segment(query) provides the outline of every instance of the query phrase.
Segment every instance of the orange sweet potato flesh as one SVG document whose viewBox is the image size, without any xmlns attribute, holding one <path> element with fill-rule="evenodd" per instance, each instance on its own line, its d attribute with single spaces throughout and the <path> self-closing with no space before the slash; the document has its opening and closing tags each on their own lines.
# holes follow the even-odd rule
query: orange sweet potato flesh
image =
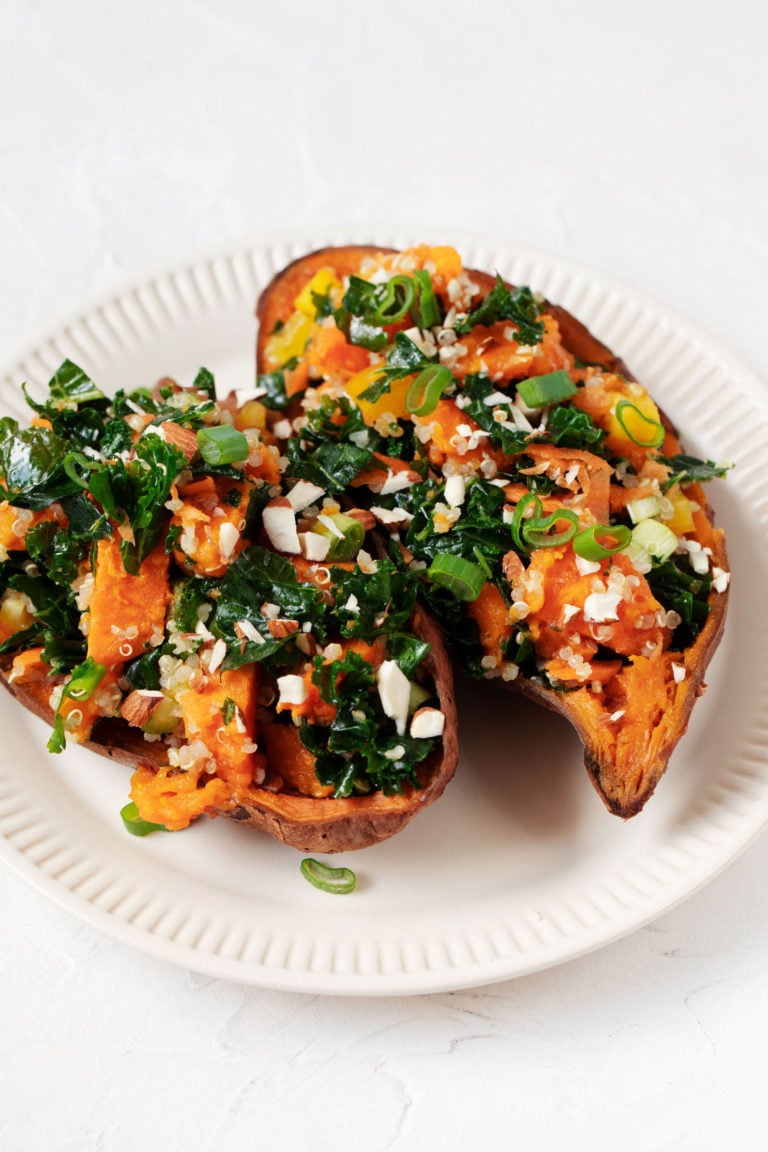
<svg viewBox="0 0 768 1152">
<path fill-rule="evenodd" d="M 705 672 L 722 634 L 728 599 L 726 592 L 711 595 L 709 617 L 694 643 L 683 653 L 659 652 L 654 659 L 635 658 L 615 680 L 614 694 L 604 701 L 583 689 L 563 693 L 521 677 L 508 685 L 569 720 L 583 742 L 585 766 L 596 789 L 611 813 L 627 818 L 639 812 L 652 794 L 688 724 L 695 700 L 703 693 Z M 361 260 L 392 249 L 355 246 L 318 250 L 294 262 L 275 277 L 258 301 L 257 370 L 264 371 L 263 343 L 278 320 L 286 321 L 293 312 L 295 296 L 320 268 L 332 268 L 340 277 L 359 271 Z M 634 380 L 628 366 L 565 308 L 545 301 L 545 311 L 557 321 L 563 346 L 578 360 Z M 713 526 L 711 511 L 699 489 L 692 494 L 703 510 L 697 514 L 696 539 L 712 551 L 712 563 L 728 570 L 724 533 Z M 474 611 L 482 627 L 495 627 L 496 605 L 489 602 L 477 604 Z M 467 270 L 471 278 L 481 289 L 480 299 L 492 289 L 496 277 L 483 271 Z M 592 498 L 605 511 L 606 476 L 594 476 Z M 680 450 L 673 425 L 661 411 L 672 452 Z M 671 662 L 685 665 L 686 675 L 682 683 L 675 683 L 670 667 Z M 624 709 L 622 725 L 606 724 L 607 714 Z"/>
<path fill-rule="evenodd" d="M 421 767 L 421 785 L 400 795 L 386 796 L 382 792 L 342 799 L 306 796 L 287 787 L 278 792 L 252 785 L 238 793 L 238 803 L 213 814 L 232 819 L 246 827 L 263 830 L 272 837 L 302 851 L 335 853 L 363 848 L 386 839 L 403 829 L 417 814 L 439 797 L 454 774 L 458 757 L 457 722 L 451 665 L 438 627 L 418 608 L 411 621 L 416 634 L 432 645 L 423 665 L 436 687 L 439 705 L 445 716 L 445 735 Z M 158 768 L 167 762 L 167 751 L 161 741 L 147 744 L 141 731 L 119 719 L 101 720 L 83 746 L 134 769 L 145 764 Z M 10 682 L 5 672 L 0 680 L 19 702 L 51 726 L 54 716 L 48 700 L 53 685 L 40 664 L 40 677 L 25 677 L 24 682 Z M 308 766 L 296 764 L 293 771 L 300 774 Z M 269 758 L 270 739 L 264 742 Z"/>
</svg>

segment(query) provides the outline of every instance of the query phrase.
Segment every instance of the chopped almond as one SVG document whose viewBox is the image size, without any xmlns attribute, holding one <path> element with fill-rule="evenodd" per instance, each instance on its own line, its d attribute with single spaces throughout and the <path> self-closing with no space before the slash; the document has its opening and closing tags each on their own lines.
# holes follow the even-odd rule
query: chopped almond
<svg viewBox="0 0 768 1152">
<path fill-rule="evenodd" d="M 376 523 L 375 518 L 372 513 L 367 510 L 354 508 L 346 511 L 346 515 L 360 523 L 366 532 L 373 530 Z"/>
<path fill-rule="evenodd" d="M 277 639 L 281 639 L 294 634 L 299 631 L 299 624 L 297 620 L 270 619 L 268 622 L 268 629 L 273 638 Z"/>
<path fill-rule="evenodd" d="M 163 698 L 162 693 L 155 693 L 139 690 L 134 690 L 124 699 L 120 709 L 121 716 L 130 726 L 143 727 L 162 702 Z"/>
<path fill-rule="evenodd" d="M 198 440 L 195 432 L 171 420 L 161 422 L 157 429 L 162 438 L 169 444 L 179 449 L 183 454 L 186 461 L 190 462 L 198 452 Z"/>
<path fill-rule="evenodd" d="M 514 551 L 510 551 L 504 555 L 502 562 L 502 568 L 504 576 L 508 583 L 512 584 L 517 581 L 524 571 L 524 567 L 518 554 Z"/>
</svg>

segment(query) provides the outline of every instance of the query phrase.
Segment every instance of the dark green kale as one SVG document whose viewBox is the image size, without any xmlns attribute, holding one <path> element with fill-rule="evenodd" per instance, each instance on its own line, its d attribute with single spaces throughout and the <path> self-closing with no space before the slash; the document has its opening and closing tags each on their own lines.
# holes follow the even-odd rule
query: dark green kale
<svg viewBox="0 0 768 1152">
<path fill-rule="evenodd" d="M 315 637 L 324 640 L 326 605 L 321 591 L 315 587 L 298 581 L 294 567 L 288 560 L 255 544 L 242 552 L 221 580 L 215 582 L 215 611 L 209 626 L 214 635 L 225 640 L 229 650 L 223 666 L 228 669 L 252 662 L 263 662 L 276 667 L 295 663 L 305 658 L 296 646 L 296 634 L 278 639 L 271 635 L 266 618 L 260 613 L 263 603 L 277 604 L 282 618 L 311 624 Z M 261 642 L 239 635 L 234 626 L 243 621 L 261 636 Z"/>
<path fill-rule="evenodd" d="M 5 489 L 0 488 L 0 498 L 9 500 L 14 506 L 40 511 L 64 496 L 77 492 L 82 485 L 68 473 L 67 468 L 73 455 L 70 444 L 51 429 L 44 427 L 20 428 L 17 421 L 9 417 L 0 419 L 0 474 L 4 479 Z"/>
<path fill-rule="evenodd" d="M 588 414 L 568 404 L 556 406 L 550 411 L 547 422 L 545 438 L 557 446 L 586 450 L 594 454 L 603 455 L 602 443 L 605 437 L 605 432 L 591 418 Z"/>
<path fill-rule="evenodd" d="M 734 465 L 729 462 L 721 462 L 717 463 L 708 460 L 704 461 L 696 457 L 684 454 L 679 454 L 671 457 L 657 456 L 658 461 L 666 465 L 672 470 L 672 474 L 664 484 L 665 491 L 675 483 L 706 482 L 715 478 L 722 478 Z"/>
<path fill-rule="evenodd" d="M 397 332 L 393 346 L 387 355 L 380 374 L 369 387 L 361 393 L 359 399 L 373 403 L 390 390 L 393 382 L 419 372 L 435 364 L 435 359 L 426 357 L 412 340 L 402 332 Z"/>
<path fill-rule="evenodd" d="M 159 661 L 163 654 L 172 654 L 172 649 L 170 645 L 163 645 L 149 651 L 128 663 L 123 670 L 123 674 L 134 690 L 157 691 L 161 689 Z"/>
<path fill-rule="evenodd" d="M 509 528 L 503 521 L 504 494 L 501 489 L 483 480 L 475 479 L 468 485 L 465 503 L 458 521 L 446 532 L 437 531 L 434 521 L 435 504 L 444 500 L 444 484 L 429 480 L 394 495 L 394 504 L 410 512 L 413 518 L 408 528 L 404 542 L 416 558 L 430 563 L 438 554 L 449 554 L 459 556 L 476 564 L 481 562 L 489 567 L 495 575 L 499 573 L 502 556 L 512 548 L 512 541 Z"/>
<path fill-rule="evenodd" d="M 50 422 L 55 433 L 68 443 L 71 449 L 99 449 L 104 433 L 105 422 L 108 418 L 109 400 L 81 368 L 69 360 L 65 360 L 48 384 L 49 395 L 45 402 L 36 402 L 29 394 L 24 385 L 23 390 L 28 404 L 37 414 Z"/>
<path fill-rule="evenodd" d="M 135 575 L 144 559 L 162 539 L 167 528 L 169 515 L 164 506 L 169 496 L 171 487 L 186 462 L 183 453 L 154 433 L 142 435 L 135 446 L 135 458 L 128 463 L 119 458 L 109 462 L 91 475 L 88 484 L 89 492 L 111 518 L 119 523 L 127 519 L 133 534 L 133 540 L 124 540 L 121 545 L 121 553 L 126 571 Z"/>
<path fill-rule="evenodd" d="M 265 393 L 259 399 L 270 409 L 282 411 L 288 406 L 289 399 L 286 393 L 285 376 L 284 369 L 279 369 L 272 372 L 261 374 L 257 377 L 256 386 L 258 390 L 265 389 Z"/>
<path fill-rule="evenodd" d="M 63 586 L 41 569 L 31 568 L 25 554 L 15 551 L 2 567 L 2 587 L 28 596 L 34 610 L 34 623 L 10 637 L 0 646 L 0 654 L 8 654 L 36 645 L 42 645 L 45 650 L 44 658 L 52 664 L 54 672 L 68 671 L 82 660 L 85 652 L 85 640 L 79 629 L 79 615 L 74 594 L 69 586 Z"/>
<path fill-rule="evenodd" d="M 200 621 L 207 621 L 211 614 L 217 597 L 220 581 L 214 578 L 198 578 L 180 580 L 174 587 L 172 598 L 168 613 L 168 619 L 173 622 L 178 632 L 185 633 L 193 633 Z"/>
<path fill-rule="evenodd" d="M 61 365 L 49 383 L 48 387 L 51 400 L 55 402 L 80 404 L 98 402 L 104 406 L 108 405 L 108 399 L 105 395 L 82 369 L 67 358 Z"/>
<path fill-rule="evenodd" d="M 384 327 L 384 321 L 379 314 L 386 295 L 386 285 L 375 285 L 354 275 L 349 278 L 349 284 L 340 307 L 333 313 L 337 327 L 343 332 L 348 342 L 373 351 L 380 351 L 389 343 L 389 337 Z"/>
<path fill-rule="evenodd" d="M 402 632 L 407 626 L 415 605 L 418 583 L 410 571 L 398 569 L 390 560 L 378 560 L 376 572 L 364 573 L 359 567 L 349 571 L 339 568 L 333 571 L 332 589 L 336 605 L 336 614 L 341 623 L 341 632 L 344 637 L 369 641 L 380 635 L 391 637 Z"/>
<path fill-rule="evenodd" d="M 325 293 L 319 293 L 311 289 L 311 296 L 312 304 L 315 310 L 315 315 L 317 320 L 325 319 L 333 315 L 334 311 L 334 307 L 330 290 Z"/>
<path fill-rule="evenodd" d="M 654 595 L 667 611 L 675 611 L 681 618 L 681 622 L 672 633 L 671 650 L 682 651 L 692 644 L 704 625 L 710 610 L 708 599 L 713 584 L 709 575 L 699 575 L 693 572 L 685 557 L 677 556 L 657 565 L 645 576 Z"/>
<path fill-rule="evenodd" d="M 466 317 L 455 325 L 456 335 L 464 335 L 477 325 L 487 326 L 500 321 L 511 321 L 518 329 L 517 338 L 520 344 L 533 345 L 540 342 L 544 333 L 544 323 L 539 320 L 540 309 L 528 287 L 511 289 L 506 286 L 501 276 L 497 274 L 495 285 L 479 306 Z"/>
<path fill-rule="evenodd" d="M 487 434 L 491 445 L 508 455 L 517 454 L 528 442 L 532 433 L 513 426 L 511 407 L 514 397 L 510 396 L 508 400 L 486 404 L 486 398 L 497 392 L 497 388 L 486 375 L 473 374 L 466 377 L 462 390 L 462 411 L 474 421 Z M 494 417 L 494 411 L 500 409 L 504 415 L 504 422 L 499 422 Z"/>
<path fill-rule="evenodd" d="M 201 366 L 192 384 L 192 389 L 203 393 L 212 401 L 216 401 L 216 389 L 214 375 L 206 368 Z"/>
<path fill-rule="evenodd" d="M 340 494 L 348 487 L 358 474 L 366 468 L 372 459 L 372 453 L 351 443 L 331 442 L 320 445 L 309 452 L 302 451 L 301 441 L 291 440 L 288 445 L 286 454 L 289 462 L 287 473 L 288 477 L 305 479 L 320 486 L 327 492 L 333 494 Z"/>
<path fill-rule="evenodd" d="M 322 657 L 316 657 L 312 678 L 325 702 L 335 706 L 336 713 L 331 725 L 302 725 L 298 734 L 304 746 L 316 757 L 315 771 L 321 783 L 334 789 L 333 795 L 339 797 L 379 790 L 388 795 L 401 793 L 406 786 L 419 786 L 418 767 L 430 753 L 435 741 L 415 739 L 407 734 L 399 735 L 393 721 L 384 715 L 376 685 L 376 677 L 371 665 L 355 652 L 349 651 L 340 659 L 324 664 Z"/>
<path fill-rule="evenodd" d="M 306 425 L 299 436 L 288 442 L 286 453 L 289 462 L 286 475 L 292 478 L 307 480 L 319 485 L 328 493 L 341 494 L 361 471 L 368 467 L 373 458 L 371 448 L 360 445 L 378 442 L 377 434 L 367 428 L 358 409 L 347 398 L 335 399 L 325 397 L 317 408 L 308 412 Z"/>
</svg>

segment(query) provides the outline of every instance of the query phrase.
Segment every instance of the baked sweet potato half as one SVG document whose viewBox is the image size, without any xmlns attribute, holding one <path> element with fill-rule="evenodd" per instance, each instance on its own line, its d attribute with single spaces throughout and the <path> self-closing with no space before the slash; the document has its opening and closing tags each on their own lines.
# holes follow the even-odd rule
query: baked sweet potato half
<svg viewBox="0 0 768 1152">
<path fill-rule="evenodd" d="M 365 548 L 368 514 L 350 506 L 341 513 L 332 471 L 324 484 L 283 478 L 283 463 L 259 402 L 216 401 L 213 379 L 203 370 L 189 389 L 163 379 L 155 390 L 109 399 L 69 361 L 55 376 L 28 429 L 9 419 L 0 421 L 0 462 L 5 498 L 0 505 L 0 679 L 20 702 L 53 727 L 49 750 L 61 751 L 69 739 L 132 767 L 131 797 L 141 824 L 179 830 L 201 815 L 222 815 L 304 850 L 333 852 L 361 848 L 389 837 L 440 795 L 456 768 L 457 743 L 451 669 L 439 631 L 416 601 L 416 580 L 386 559 L 375 560 Z"/>
<path fill-rule="evenodd" d="M 729 578 L 723 533 L 715 527 L 701 484 L 729 467 L 685 455 L 672 424 L 622 361 L 567 311 L 485 272 L 465 270 L 455 249 L 421 246 L 404 252 L 354 247 L 321 250 L 300 259 L 276 276 L 258 301 L 257 369 L 276 435 L 289 446 L 289 476 L 312 476 L 316 459 L 332 443 L 348 489 L 376 521 L 393 557 L 419 576 L 423 601 L 450 635 L 459 660 L 468 673 L 506 682 L 570 720 L 584 744 L 587 772 L 610 811 L 625 818 L 637 814 L 652 793 L 686 727 L 724 623 Z"/>
</svg>

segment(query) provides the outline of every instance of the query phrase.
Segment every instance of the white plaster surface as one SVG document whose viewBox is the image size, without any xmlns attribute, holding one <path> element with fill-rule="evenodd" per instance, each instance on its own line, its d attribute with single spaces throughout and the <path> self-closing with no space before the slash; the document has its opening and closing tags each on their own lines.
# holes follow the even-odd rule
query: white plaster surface
<svg viewBox="0 0 768 1152">
<path fill-rule="evenodd" d="M 768 380 L 767 8 L 756 0 L 719 3 L 482 0 L 259 2 L 184 0 L 5 0 L 0 7 L 0 344 L 6 357 L 121 281 L 290 226 L 374 222 L 477 231 L 559 253 L 618 276 L 693 319 Z M 512 982 L 454 994 L 379 1000 L 322 998 L 267 992 L 194 976 L 102 936 L 52 904 L 7 869 L 0 871 L 0 1147 L 14 1152 L 118 1150 L 507 1150 L 751 1152 L 767 1147 L 768 1031 L 768 840 L 763 835 L 724 874 L 651 926 L 584 959 Z"/>
</svg>

